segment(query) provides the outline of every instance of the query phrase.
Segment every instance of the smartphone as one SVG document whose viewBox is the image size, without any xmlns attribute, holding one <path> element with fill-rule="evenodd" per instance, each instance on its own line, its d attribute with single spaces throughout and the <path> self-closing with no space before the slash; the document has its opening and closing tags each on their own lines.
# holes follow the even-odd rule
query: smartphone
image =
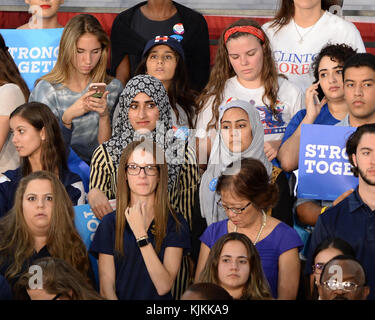
<svg viewBox="0 0 375 320">
<path fill-rule="evenodd" d="M 317 95 L 313 95 L 314 104 L 317 105 L 319 105 L 320 104 L 320 100 L 318 96 Z"/>
<path fill-rule="evenodd" d="M 95 93 L 91 96 L 97 98 L 101 98 L 103 95 L 106 89 L 106 84 L 104 83 L 91 83 L 89 87 L 89 91 L 95 90 Z"/>
<path fill-rule="evenodd" d="M 317 93 L 318 91 L 318 95 L 317 97 L 319 101 L 318 103 L 320 103 L 320 102 L 324 97 L 325 95 L 319 83 L 317 90 L 316 88 Z M 316 83 L 315 81 L 314 83 Z"/>
</svg>

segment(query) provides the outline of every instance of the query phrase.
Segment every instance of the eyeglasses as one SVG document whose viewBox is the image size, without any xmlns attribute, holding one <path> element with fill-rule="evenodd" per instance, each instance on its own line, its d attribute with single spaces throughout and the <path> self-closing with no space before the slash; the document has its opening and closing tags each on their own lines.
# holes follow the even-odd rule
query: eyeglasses
<svg viewBox="0 0 375 320">
<path fill-rule="evenodd" d="M 249 202 L 245 207 L 241 208 L 230 208 L 222 204 L 221 199 L 217 202 L 218 207 L 222 208 L 226 211 L 230 210 L 234 213 L 236 214 L 240 214 L 253 202 Z"/>
<path fill-rule="evenodd" d="M 62 293 L 59 293 L 55 295 L 51 300 L 56 300 L 62 296 Z"/>
<path fill-rule="evenodd" d="M 126 166 L 127 172 L 130 175 L 139 175 L 142 168 L 147 176 L 153 176 L 157 175 L 159 168 L 157 165 L 155 165 L 139 166 L 135 164 L 130 164 Z"/>
<path fill-rule="evenodd" d="M 312 271 L 317 273 L 321 273 L 323 269 L 325 264 L 323 263 L 317 263 L 312 266 Z"/>
<path fill-rule="evenodd" d="M 363 286 L 352 282 L 347 281 L 341 282 L 340 282 L 336 280 L 330 280 L 323 282 L 323 286 L 327 289 L 334 291 L 335 290 L 343 290 L 349 292 L 356 290 L 357 288 Z"/>
</svg>

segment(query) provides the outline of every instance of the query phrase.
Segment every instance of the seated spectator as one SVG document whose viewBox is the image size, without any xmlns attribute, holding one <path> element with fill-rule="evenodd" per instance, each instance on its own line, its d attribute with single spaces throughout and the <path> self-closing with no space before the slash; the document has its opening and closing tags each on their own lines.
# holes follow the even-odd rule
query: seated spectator
<svg viewBox="0 0 375 320">
<path fill-rule="evenodd" d="M 102 296 L 108 299 L 133 300 L 159 300 L 172 299 L 171 291 L 181 264 L 183 252 L 190 248 L 190 240 L 189 227 L 182 215 L 173 210 L 168 199 L 168 169 L 163 151 L 154 143 L 148 140 L 131 142 L 122 153 L 118 171 L 118 184 L 116 196 L 116 211 L 106 215 L 99 225 L 94 237 L 90 250 L 98 259 L 100 290 Z"/>
<path fill-rule="evenodd" d="M 0 300 L 11 300 L 13 299 L 13 295 L 12 294 L 11 289 L 5 277 L 1 275 L 0 276 Z"/>
<path fill-rule="evenodd" d="M 191 87 L 198 91 L 202 90 L 208 81 L 210 59 L 208 27 L 203 15 L 189 8 L 171 0 L 157 1 L 151 0 L 141 2 L 130 8 L 120 13 L 113 22 L 111 34 L 112 51 L 111 58 L 111 74 L 116 76 L 125 86 L 128 80 L 135 75 L 135 70 L 141 60 L 142 54 L 147 41 L 158 35 L 166 35 L 174 38 L 180 41 L 185 53 L 186 59 L 186 64 L 189 75 L 189 80 Z"/>
<path fill-rule="evenodd" d="M 304 92 L 310 87 L 313 81 L 312 73 L 310 70 L 312 64 L 316 56 L 327 43 L 333 44 L 340 43 L 345 43 L 360 52 L 366 52 L 366 50 L 360 33 L 355 25 L 351 22 L 331 12 L 331 5 L 341 5 L 340 0 L 316 0 L 307 2 L 303 1 L 280 0 L 280 5 L 273 19 L 262 26 L 269 39 L 279 72 L 287 76 L 289 80 L 300 88 Z"/>
<path fill-rule="evenodd" d="M 267 209 L 275 205 L 278 195 L 277 185 L 270 183 L 268 171 L 261 161 L 249 157 L 235 162 L 225 170 L 218 180 L 216 191 L 222 198 L 216 203 L 225 210 L 228 218 L 209 225 L 201 237 L 201 246 L 195 278 L 197 282 L 212 248 L 220 237 L 231 232 L 239 232 L 248 236 L 258 251 L 264 272 L 270 286 L 273 298 L 282 299 L 296 299 L 300 275 L 300 263 L 297 250 L 302 246 L 302 242 L 295 230 L 284 223 L 266 214 Z"/>
<path fill-rule="evenodd" d="M 311 298 L 314 300 L 318 299 L 318 288 L 320 281 L 321 274 L 325 264 L 334 257 L 340 255 L 344 255 L 348 256 L 355 257 L 355 253 L 352 247 L 345 241 L 339 238 L 329 238 L 320 243 L 315 250 L 313 254 L 313 264 L 312 269 L 313 273 L 310 278 Z"/>
<path fill-rule="evenodd" d="M 66 150 L 59 124 L 55 116 L 47 106 L 40 103 L 34 102 L 32 103 L 26 103 L 16 108 L 10 115 L 10 127 L 13 133 L 12 141 L 20 157 L 21 166 L 18 169 L 5 171 L 0 178 L 0 217 L 6 214 L 13 206 L 15 193 L 21 178 L 33 172 L 41 170 L 45 170 L 54 174 L 61 180 L 74 206 L 85 203 L 85 193 L 83 184 L 80 177 L 68 169 L 66 158 Z"/>
<path fill-rule="evenodd" d="M 200 185 L 200 203 L 201 215 L 206 219 L 207 225 L 222 220 L 226 218 L 226 214 L 224 209 L 216 205 L 220 197 L 215 191 L 215 183 L 222 172 L 229 164 L 242 158 L 254 158 L 260 160 L 266 168 L 267 173 L 272 183 L 278 185 L 279 195 L 275 208 L 268 208 L 267 214 L 272 216 L 286 223 L 291 226 L 293 225 L 292 214 L 292 206 L 289 187 L 287 179 L 281 169 L 274 166 L 267 158 L 264 152 L 264 130 L 259 118 L 259 114 L 250 103 L 240 100 L 233 100 L 220 108 L 218 121 L 219 127 L 212 149 L 210 159 L 207 168 L 202 177 Z"/>
<path fill-rule="evenodd" d="M 353 192 L 340 202 L 320 215 L 312 234 L 306 269 L 306 274 L 312 274 L 311 266 L 313 265 L 312 254 L 319 243 L 328 238 L 337 237 L 347 241 L 353 248 L 356 254 L 356 257 L 364 268 L 368 278 L 368 284 L 371 290 L 368 299 L 375 299 L 375 265 L 373 257 L 375 253 L 373 242 L 375 239 L 375 222 L 373 218 L 373 211 L 375 210 L 374 197 L 375 193 L 373 164 L 375 145 L 375 123 L 359 126 L 355 132 L 351 134 L 346 143 L 346 152 L 352 166 L 352 172 L 358 179 L 358 185 Z M 363 88 L 357 88 L 357 92 L 361 92 L 371 90 L 371 86 L 368 87 L 362 84 Z M 372 83 L 369 79 L 365 83 Z M 359 108 L 364 107 L 360 103 Z"/>
<path fill-rule="evenodd" d="M 348 113 L 344 119 L 335 125 L 342 126 L 347 126 L 358 127 L 365 124 L 375 123 L 375 86 L 373 85 L 375 81 L 375 55 L 368 53 L 358 53 L 346 60 L 343 68 L 344 90 L 345 99 L 348 105 Z"/>
<path fill-rule="evenodd" d="M 369 294 L 370 289 L 366 281 L 366 274 L 364 269 L 361 265 L 360 262 L 351 256 L 339 255 L 327 262 L 322 271 L 320 279 L 320 283 L 318 287 L 320 299 L 323 300 L 366 300 Z"/>
<path fill-rule="evenodd" d="M 15 197 L 14 205 L 9 214 L 0 219 L 0 274 L 5 276 L 12 287 L 23 273 L 28 270 L 36 259 L 48 256 L 61 258 L 70 264 L 85 276 L 89 275 L 90 268 L 88 255 L 84 244 L 75 228 L 74 221 L 74 210 L 70 199 L 63 185 L 55 174 L 44 171 L 35 171 L 20 180 Z"/>
<path fill-rule="evenodd" d="M 216 241 L 210 252 L 203 270 L 199 277 L 198 281 L 205 282 L 211 282 L 221 286 L 228 291 L 234 299 L 263 300 L 268 300 L 272 298 L 268 282 L 264 275 L 260 258 L 258 253 L 255 247 L 248 237 L 244 234 L 235 232 L 231 232 L 224 235 Z"/>
<path fill-rule="evenodd" d="M 41 29 L 60 28 L 64 27 L 58 22 L 57 13 L 59 9 L 60 5 L 64 4 L 64 0 L 51 0 L 47 1 L 37 0 L 25 0 L 25 3 L 29 5 L 29 11 L 32 15 L 29 22 L 17 28 L 18 29 Z"/>
<path fill-rule="evenodd" d="M 148 74 L 160 80 L 168 93 L 169 99 L 172 109 L 171 113 L 173 125 L 177 128 L 183 126 L 187 128 L 193 128 L 195 113 L 195 102 L 196 92 L 191 90 L 188 81 L 185 63 L 185 55 L 181 44 L 175 38 L 158 36 L 148 41 L 146 45 L 142 56 L 143 58 L 136 70 L 135 74 Z"/>
<path fill-rule="evenodd" d="M 97 19 L 93 15 L 81 14 L 74 17 L 66 24 L 60 41 L 58 58 L 52 71 L 39 79 L 30 96 L 29 101 L 39 101 L 49 106 L 55 115 L 67 128 L 72 130 L 71 146 L 78 156 L 89 164 L 93 152 L 97 146 L 111 137 L 111 127 L 110 114 L 122 89 L 122 83 L 106 74 L 107 58 L 110 45 L 110 40 Z M 90 83 L 107 83 L 106 91 L 101 98 L 93 97 L 95 90 L 90 90 Z"/>
<path fill-rule="evenodd" d="M 168 190 L 169 200 L 174 210 L 182 214 L 192 229 L 192 213 L 199 180 L 199 171 L 194 151 L 185 140 L 175 136 L 172 125 L 171 108 L 166 91 L 161 81 L 149 75 L 139 75 L 132 78 L 127 84 L 120 98 L 119 114 L 122 120 L 118 121 L 114 129 L 114 134 L 110 140 L 102 144 L 95 150 L 91 164 L 90 177 L 90 191 L 88 195 L 88 201 L 95 215 L 100 219 L 113 210 L 108 200 L 114 199 L 116 195 L 118 166 L 121 154 L 128 144 L 135 140 L 139 140 L 143 136 L 147 136 L 156 143 L 166 154 L 168 162 Z M 189 263 L 185 255 L 183 261 L 183 266 L 180 270 L 177 280 L 178 285 L 173 287 L 173 295 L 177 300 L 185 290 L 189 279 Z"/>
<path fill-rule="evenodd" d="M 0 36 L 0 174 L 8 170 L 15 170 L 19 165 L 19 157 L 14 146 L 11 142 L 11 135 L 9 125 L 9 116 L 14 109 L 28 100 L 29 94 L 29 90 L 18 69 L 18 68 L 9 52 L 1 33 Z"/>
<path fill-rule="evenodd" d="M 94 289 L 84 276 L 63 259 L 52 257 L 44 257 L 33 262 L 32 266 L 40 267 L 42 274 L 42 288 L 30 288 L 30 282 L 32 276 L 34 276 L 34 272 L 31 273 L 27 271 L 22 275 L 15 285 L 16 299 L 29 300 L 27 299 L 36 300 L 104 300 Z"/>
<path fill-rule="evenodd" d="M 205 134 L 199 134 L 198 144 L 203 145 L 199 150 L 204 155 L 199 155 L 199 159 L 203 159 L 210 154 L 211 144 L 214 138 L 214 129 L 218 127 L 220 106 L 231 97 L 250 102 L 253 108 L 259 112 L 264 131 L 264 151 L 270 162 L 276 158 L 283 134 L 290 120 L 303 106 L 302 93 L 296 86 L 278 74 L 268 39 L 257 22 L 250 19 L 240 19 L 232 24 L 223 31 L 220 37 L 214 65 L 210 74 L 209 82 L 197 100 L 197 116 L 196 129 L 200 129 Z"/>
<path fill-rule="evenodd" d="M 334 125 L 343 119 L 348 114 L 348 105 L 344 97 L 344 87 L 342 74 L 345 61 L 356 53 L 352 48 L 344 44 L 327 44 L 319 53 L 312 64 L 312 71 L 314 75 L 315 81 L 306 91 L 305 99 L 306 109 L 300 110 L 292 119 L 288 125 L 284 135 L 282 141 L 278 156 L 282 168 L 288 172 L 292 171 L 298 168 L 298 162 L 300 141 L 301 129 L 301 124 L 311 124 Z"/>
<path fill-rule="evenodd" d="M 182 296 L 180 300 L 233 300 L 232 296 L 222 287 L 213 283 L 207 282 L 202 282 L 200 283 L 195 283 L 189 286 L 186 290 Z"/>
</svg>

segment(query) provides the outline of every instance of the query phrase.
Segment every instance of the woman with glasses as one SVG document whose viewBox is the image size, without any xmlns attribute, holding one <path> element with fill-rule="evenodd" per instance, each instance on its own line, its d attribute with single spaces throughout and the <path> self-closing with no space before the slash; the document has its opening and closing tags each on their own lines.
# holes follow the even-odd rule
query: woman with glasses
<svg viewBox="0 0 375 320">
<path fill-rule="evenodd" d="M 275 204 L 274 208 L 269 207 L 266 213 L 282 221 L 291 226 L 293 225 L 292 216 L 292 204 L 290 194 L 289 186 L 285 175 L 280 168 L 275 167 L 267 158 L 264 151 L 264 132 L 258 111 L 248 102 L 241 100 L 232 100 L 219 108 L 219 127 L 215 138 L 207 168 L 201 179 L 200 190 L 200 210 L 208 225 L 226 218 L 225 211 L 216 205 L 219 197 L 215 190 L 215 186 L 218 178 L 222 172 L 229 164 L 242 158 L 254 158 L 260 160 L 263 164 L 272 183 L 277 184 L 279 191 L 279 199 Z"/>
<path fill-rule="evenodd" d="M 235 162 L 229 166 L 218 179 L 216 191 L 220 198 L 216 204 L 222 207 L 228 218 L 212 224 L 206 229 L 200 238 L 201 246 L 195 278 L 197 282 L 210 253 L 211 249 L 219 238 L 228 233 L 233 232 L 242 233 L 249 237 L 258 251 L 264 272 L 270 286 L 273 297 L 279 299 L 295 299 L 297 295 L 300 272 L 300 265 L 298 250 L 303 244 L 296 231 L 284 223 L 266 214 L 267 209 L 275 205 L 278 197 L 278 187 L 274 184 L 270 183 L 268 171 L 261 161 L 251 158 L 247 158 Z"/>
<path fill-rule="evenodd" d="M 129 80 L 124 90 L 120 96 L 119 105 L 119 119 L 114 128 L 114 133 L 110 140 L 99 146 L 95 151 L 91 162 L 90 175 L 90 190 L 88 194 L 88 201 L 95 215 L 101 219 L 107 214 L 113 211 L 108 199 L 115 199 L 117 186 L 117 173 L 121 155 L 124 149 L 133 141 L 139 140 L 143 137 L 147 137 L 155 142 L 165 153 L 168 170 L 168 196 L 174 210 L 182 214 L 192 228 L 192 211 L 199 180 L 199 171 L 194 150 L 187 145 L 187 141 L 175 136 L 172 126 L 171 107 L 166 90 L 161 81 L 149 75 L 138 75 Z M 188 268 L 188 262 L 185 257 L 178 279 L 184 282 L 174 287 L 173 295 L 179 297 L 186 288 L 189 275 Z"/>
<path fill-rule="evenodd" d="M 344 240 L 337 238 L 328 238 L 319 244 L 315 250 L 312 259 L 314 263 L 312 266 L 312 270 L 313 272 L 310 276 L 311 299 L 315 300 L 318 299 L 318 287 L 320 280 L 321 274 L 325 264 L 334 257 L 339 255 L 343 255 L 355 257 L 355 252 L 351 245 Z"/>
<path fill-rule="evenodd" d="M 130 143 L 122 153 L 118 170 L 118 182 L 116 198 L 116 212 L 108 214 L 104 217 L 96 232 L 90 251 L 98 257 L 99 276 L 101 295 L 108 299 L 133 300 L 161 300 L 172 299 L 171 290 L 180 267 L 184 251 L 190 249 L 190 240 L 189 227 L 183 216 L 173 210 L 168 199 L 168 170 L 163 151 L 153 142 L 145 140 Z"/>
</svg>

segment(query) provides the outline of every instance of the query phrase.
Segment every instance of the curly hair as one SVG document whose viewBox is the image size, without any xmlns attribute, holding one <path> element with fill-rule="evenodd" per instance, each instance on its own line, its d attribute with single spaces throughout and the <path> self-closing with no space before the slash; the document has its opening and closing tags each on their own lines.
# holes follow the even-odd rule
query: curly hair
<svg viewBox="0 0 375 320">
<path fill-rule="evenodd" d="M 345 61 L 356 53 L 357 49 L 354 49 L 350 46 L 346 44 L 342 43 L 343 44 L 328 44 L 322 48 L 318 55 L 315 58 L 311 66 L 316 81 L 320 80 L 319 79 L 319 66 L 321 61 L 323 57 L 329 57 L 333 61 L 337 62 L 343 66 Z"/>
<path fill-rule="evenodd" d="M 224 37 L 227 30 L 237 26 L 251 26 L 257 28 L 264 36 L 264 42 L 257 38 L 261 45 L 263 50 L 263 64 L 261 74 L 261 78 L 264 88 L 264 93 L 262 99 L 263 102 L 277 119 L 278 115 L 276 108 L 278 89 L 279 91 L 278 78 L 278 73 L 271 49 L 270 42 L 267 36 L 262 30 L 261 26 L 255 21 L 251 19 L 240 19 L 227 27 L 222 33 L 220 37 L 214 65 L 211 71 L 208 83 L 199 96 L 198 95 L 196 106 L 196 114 L 198 114 L 205 108 L 208 103 L 212 101 L 212 105 L 213 117 L 208 124 L 207 130 L 216 126 L 219 116 L 219 107 L 223 102 L 223 96 L 225 84 L 228 79 L 236 75 L 234 70 L 230 62 L 228 53 Z M 229 37 L 227 41 L 245 36 L 249 37 L 253 35 L 245 32 L 236 32 Z"/>
</svg>

